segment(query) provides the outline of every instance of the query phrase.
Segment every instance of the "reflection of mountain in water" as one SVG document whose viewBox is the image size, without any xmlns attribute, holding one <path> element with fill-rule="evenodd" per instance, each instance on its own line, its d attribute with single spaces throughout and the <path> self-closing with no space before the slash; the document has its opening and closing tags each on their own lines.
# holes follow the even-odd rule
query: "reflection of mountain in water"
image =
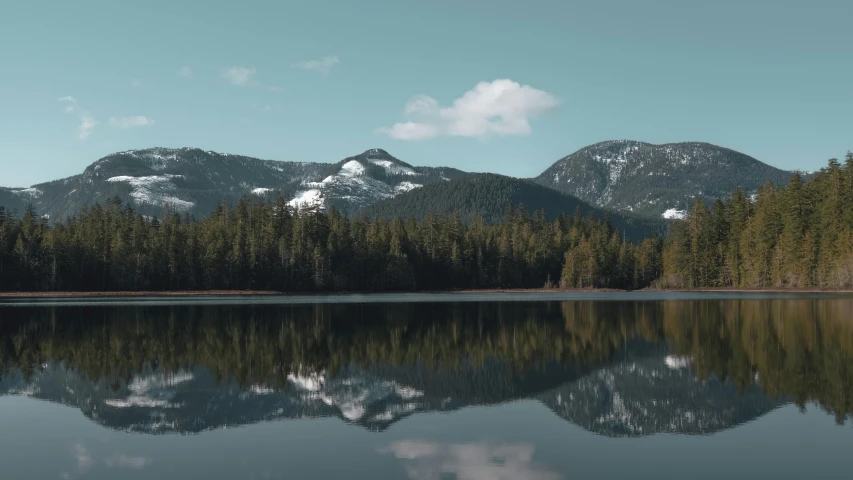
<svg viewBox="0 0 853 480">
<path fill-rule="evenodd" d="M 478 366 L 466 362 L 458 368 L 433 371 L 423 366 L 347 368 L 335 375 L 319 374 L 290 375 L 288 385 L 278 390 L 260 384 L 246 388 L 218 382 L 205 368 L 186 369 L 169 375 L 147 371 L 124 383 L 92 382 L 60 366 L 47 365 L 27 381 L 19 373 L 0 380 L 0 394 L 22 394 L 79 408 L 90 419 L 109 428 L 153 434 L 188 433 L 267 421 L 308 418 L 336 417 L 371 430 L 382 430 L 410 415 L 422 412 L 448 411 L 467 406 L 495 404 L 525 398 L 537 398 L 564 419 L 596 433 L 611 436 L 632 436 L 661 433 L 705 434 L 727 429 L 765 414 L 780 404 L 753 388 L 741 395 L 734 386 L 713 380 L 701 382 L 685 367 L 662 355 L 622 361 L 585 374 L 554 364 L 524 371 L 514 371 L 501 361 L 489 360 Z"/>
<path fill-rule="evenodd" d="M 568 383 L 540 397 L 541 401 L 559 416 L 590 431 L 608 436 L 639 436 L 661 433 L 708 434 L 727 429 L 757 418 L 787 402 L 769 398 L 755 385 L 742 392 L 730 383 L 711 379 L 701 382 L 688 368 L 688 360 L 667 355 L 663 360 L 659 357 L 633 360 L 599 370 L 574 382 Z"/>
<path fill-rule="evenodd" d="M 837 299 L 658 302 L 614 302 L 514 303 L 319 305 L 279 307 L 0 308 L 0 394 L 18 393 L 73 406 L 95 421 L 110 428 L 151 433 L 188 433 L 278 419 L 335 417 L 371 430 L 381 430 L 412 414 L 536 398 L 562 418 L 591 431 L 614 437 L 666 433 L 707 434 L 733 427 L 758 417 L 789 400 L 800 406 L 815 402 L 843 423 L 853 409 L 853 325 L 849 321 L 853 300 Z"/>
</svg>

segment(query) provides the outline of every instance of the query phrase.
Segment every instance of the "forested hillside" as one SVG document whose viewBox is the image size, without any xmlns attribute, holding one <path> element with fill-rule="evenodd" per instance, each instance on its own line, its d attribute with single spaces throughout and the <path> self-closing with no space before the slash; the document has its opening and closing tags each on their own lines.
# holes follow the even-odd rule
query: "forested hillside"
<svg viewBox="0 0 853 480">
<path fill-rule="evenodd" d="M 435 183 L 377 203 L 363 210 L 365 214 L 371 217 L 390 219 L 395 217 L 423 219 L 430 214 L 436 215 L 457 212 L 466 221 L 478 215 L 487 223 L 497 223 L 504 219 L 507 206 L 523 206 L 530 211 L 542 210 L 549 221 L 556 219 L 560 213 L 572 214 L 577 210 L 583 215 L 603 220 L 608 217 L 613 227 L 633 240 L 638 241 L 656 234 L 664 233 L 665 226 L 663 222 L 645 220 L 610 212 L 594 207 L 579 199 L 529 181 L 493 174 L 473 174 L 453 181 Z"/>
<path fill-rule="evenodd" d="M 701 201 L 695 202 L 686 221 L 676 223 L 666 242 L 664 253 L 664 275 L 659 284 L 666 287 L 806 287 L 853 288 L 853 154 L 848 153 L 843 167 L 837 160 L 831 160 L 828 166 L 805 183 L 799 175 L 793 175 L 786 187 L 778 188 L 769 183 L 760 189 L 753 200 L 740 191 L 735 191 L 731 198 L 708 205 Z"/>
</svg>

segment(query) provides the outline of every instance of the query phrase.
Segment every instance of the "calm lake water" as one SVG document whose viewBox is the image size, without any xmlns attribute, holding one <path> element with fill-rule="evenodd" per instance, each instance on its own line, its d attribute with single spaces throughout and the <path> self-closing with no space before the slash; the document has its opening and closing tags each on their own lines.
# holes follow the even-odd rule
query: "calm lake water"
<svg viewBox="0 0 853 480">
<path fill-rule="evenodd" d="M 614 294 L 545 295 L 533 296 L 408 296 L 267 298 L 260 303 L 247 299 L 168 299 L 99 302 L 61 301 L 0 306 L 0 479 L 299 479 L 534 480 L 603 478 L 698 479 L 743 478 L 851 478 L 853 470 L 853 429 L 847 417 L 853 412 L 853 298 L 841 296 Z"/>
</svg>

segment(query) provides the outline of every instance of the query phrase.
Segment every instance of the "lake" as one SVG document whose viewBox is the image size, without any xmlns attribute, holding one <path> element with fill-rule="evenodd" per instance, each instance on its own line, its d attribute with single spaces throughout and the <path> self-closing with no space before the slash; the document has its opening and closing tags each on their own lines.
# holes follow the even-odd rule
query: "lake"
<svg viewBox="0 0 853 480">
<path fill-rule="evenodd" d="M 0 479 L 324 479 L 505 480 L 586 479 L 850 478 L 853 467 L 853 429 L 848 418 L 853 411 L 853 297 L 840 295 L 604 293 L 522 294 L 331 296 L 17 301 L 0 305 Z"/>
</svg>

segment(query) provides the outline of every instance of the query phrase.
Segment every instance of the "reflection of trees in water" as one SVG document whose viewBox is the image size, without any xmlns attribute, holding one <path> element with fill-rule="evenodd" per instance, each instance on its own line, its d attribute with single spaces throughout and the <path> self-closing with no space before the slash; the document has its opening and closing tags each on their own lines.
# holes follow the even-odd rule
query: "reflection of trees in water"
<svg viewBox="0 0 853 480">
<path fill-rule="evenodd" d="M 853 299 L 824 299 L 674 302 L 664 303 L 663 317 L 666 340 L 674 351 L 691 356 L 693 372 L 701 378 L 713 376 L 728 380 L 742 389 L 749 388 L 757 378 L 762 390 L 770 396 L 790 395 L 801 408 L 808 402 L 815 402 L 834 415 L 841 423 L 853 410 Z"/>
<path fill-rule="evenodd" d="M 491 359 L 500 359 L 506 371 L 500 375 L 532 378 L 532 371 L 546 372 L 558 363 L 579 372 L 617 359 L 628 349 L 634 354 L 665 340 L 675 354 L 691 357 L 691 370 L 701 379 L 712 377 L 730 381 L 744 392 L 755 384 L 756 376 L 763 391 L 771 396 L 791 395 L 800 406 L 815 401 L 842 421 L 853 409 L 850 393 L 853 379 L 853 299 L 798 299 L 794 300 L 718 300 L 650 302 L 618 302 L 508 303 L 316 305 L 269 307 L 196 307 L 3 309 L 0 313 L 0 368 L 31 372 L 48 362 L 60 363 L 93 379 L 127 384 L 135 373 L 148 369 L 176 371 L 200 364 L 222 381 L 234 379 L 241 384 L 284 385 L 291 372 L 325 370 L 333 372 L 352 364 L 376 370 L 405 366 L 412 375 L 429 376 L 417 370 L 450 372 L 484 366 Z"/>
</svg>

